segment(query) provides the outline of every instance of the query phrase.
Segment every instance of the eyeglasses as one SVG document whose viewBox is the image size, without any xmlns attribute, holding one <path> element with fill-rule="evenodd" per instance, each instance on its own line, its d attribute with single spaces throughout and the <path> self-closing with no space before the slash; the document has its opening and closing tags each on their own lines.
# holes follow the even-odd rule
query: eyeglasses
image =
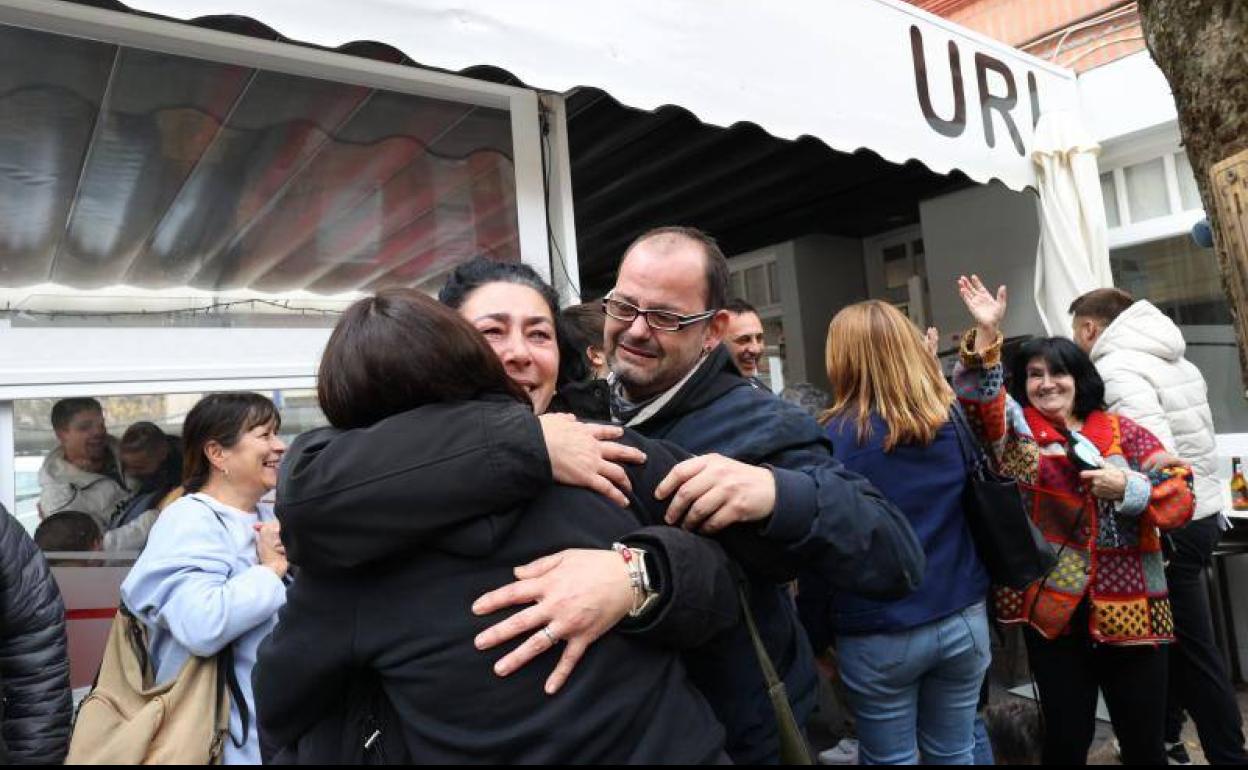
<svg viewBox="0 0 1248 770">
<path fill-rule="evenodd" d="M 626 323 L 631 323 L 640 315 L 644 316 L 649 328 L 656 331 L 679 331 L 685 327 L 711 318 L 718 311 L 712 310 L 690 315 L 682 315 L 671 311 L 642 309 L 632 304 L 611 297 L 603 298 L 602 304 L 605 314 L 611 318 Z"/>
</svg>

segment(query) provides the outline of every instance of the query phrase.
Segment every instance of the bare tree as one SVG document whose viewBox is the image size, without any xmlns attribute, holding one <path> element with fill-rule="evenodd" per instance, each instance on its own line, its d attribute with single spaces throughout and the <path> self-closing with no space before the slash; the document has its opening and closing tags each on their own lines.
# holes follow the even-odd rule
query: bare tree
<svg viewBox="0 0 1248 770">
<path fill-rule="evenodd" d="M 1217 211 L 1208 172 L 1212 165 L 1248 148 L 1248 0 L 1139 0 L 1140 17 L 1149 50 L 1170 84 L 1175 99 L 1183 142 L 1194 170 L 1201 197 L 1215 234 L 1215 243 L 1224 286 L 1234 315 L 1243 383 L 1248 388 L 1248 254 L 1231 254 L 1221 236 L 1217 220 Z"/>
</svg>

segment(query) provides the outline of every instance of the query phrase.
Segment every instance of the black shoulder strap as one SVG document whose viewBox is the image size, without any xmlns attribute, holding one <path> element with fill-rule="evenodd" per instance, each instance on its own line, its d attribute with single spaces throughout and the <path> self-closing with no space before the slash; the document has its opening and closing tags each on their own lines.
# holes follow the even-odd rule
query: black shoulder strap
<svg viewBox="0 0 1248 770">
<path fill-rule="evenodd" d="M 971 429 L 960 403 L 955 399 L 950 411 L 952 421 L 957 439 L 968 468 L 974 468 L 984 463 L 986 458 L 983 448 Z"/>
</svg>

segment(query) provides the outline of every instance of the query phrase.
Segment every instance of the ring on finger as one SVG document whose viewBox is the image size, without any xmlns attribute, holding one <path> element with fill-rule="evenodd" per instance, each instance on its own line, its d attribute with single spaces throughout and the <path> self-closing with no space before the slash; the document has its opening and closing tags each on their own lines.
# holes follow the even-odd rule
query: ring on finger
<svg viewBox="0 0 1248 770">
<path fill-rule="evenodd" d="M 544 626 L 541 630 L 550 643 L 550 646 L 553 647 L 557 645 L 560 639 L 554 635 L 549 626 Z"/>
</svg>

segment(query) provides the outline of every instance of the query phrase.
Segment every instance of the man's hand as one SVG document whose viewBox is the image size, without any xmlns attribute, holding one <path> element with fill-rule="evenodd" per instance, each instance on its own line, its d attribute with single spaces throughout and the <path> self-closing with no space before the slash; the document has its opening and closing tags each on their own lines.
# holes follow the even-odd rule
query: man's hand
<svg viewBox="0 0 1248 770">
<path fill-rule="evenodd" d="M 750 465 L 716 454 L 711 454 L 689 459 L 676 465 L 655 489 L 656 499 L 672 497 L 666 517 L 666 523 L 710 534 L 737 523 L 762 520 L 771 515 L 776 504 L 776 482 L 771 470 Z"/>
<path fill-rule="evenodd" d="M 1089 491 L 1098 498 L 1111 501 L 1120 501 L 1124 499 L 1127 485 L 1127 477 L 1125 472 L 1116 468 L 1103 468 L 1101 469 L 1081 472 L 1080 476 L 1088 485 Z"/>
<path fill-rule="evenodd" d="M 622 507 L 627 507 L 629 502 L 625 492 L 631 492 L 631 484 L 626 473 L 619 463 L 643 464 L 646 460 L 645 454 L 636 448 L 612 442 L 623 435 L 623 429 L 617 426 L 579 423 L 573 415 L 548 413 L 539 417 L 555 481 L 562 484 L 590 489 L 603 495 Z"/>
<path fill-rule="evenodd" d="M 567 643 L 557 665 L 546 681 L 544 689 L 551 696 L 562 687 L 590 645 L 626 617 L 633 604 L 633 590 L 627 565 L 619 554 L 612 550 L 568 549 L 514 569 L 518 581 L 481 596 L 471 607 L 475 615 L 487 615 L 518 604 L 534 603 L 476 636 L 475 645 L 479 650 L 486 650 L 531 631 L 527 640 L 495 664 L 494 671 L 498 676 L 507 676 L 557 645 L 551 639 Z"/>
</svg>

